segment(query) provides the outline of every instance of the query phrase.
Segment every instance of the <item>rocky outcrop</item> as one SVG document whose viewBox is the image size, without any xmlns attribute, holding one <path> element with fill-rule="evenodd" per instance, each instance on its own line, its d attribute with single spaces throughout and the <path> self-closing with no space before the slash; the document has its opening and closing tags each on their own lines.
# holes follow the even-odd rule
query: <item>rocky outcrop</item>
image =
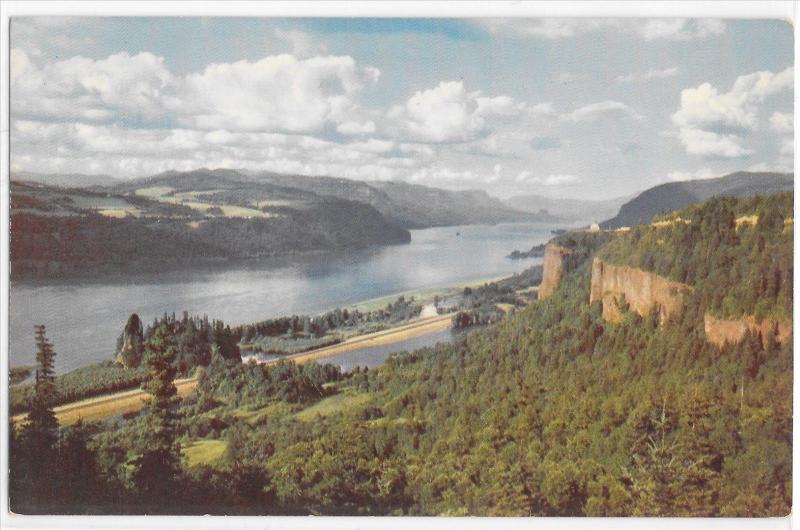
<svg viewBox="0 0 800 530">
<path fill-rule="evenodd" d="M 543 274 L 541 283 L 538 290 L 538 299 L 544 299 L 549 298 L 558 286 L 564 271 L 564 257 L 571 253 L 569 249 L 553 244 L 549 244 L 545 247 L 543 263 Z"/>
<path fill-rule="evenodd" d="M 630 308 L 643 316 L 656 309 L 659 313 L 660 324 L 682 312 L 687 296 L 692 290 L 690 286 L 667 279 L 654 273 L 631 267 L 612 265 L 595 258 L 592 265 L 590 301 L 602 301 L 602 316 L 606 321 L 617 322 L 621 320 L 622 314 L 620 308 L 623 298 Z M 785 319 L 764 319 L 759 323 L 751 314 L 735 319 L 720 319 L 706 312 L 704 316 L 704 328 L 707 341 L 722 347 L 726 342 L 733 343 L 740 342 L 745 336 L 748 330 L 752 333 L 760 333 L 764 339 L 770 331 L 775 332 L 775 337 L 778 342 L 788 339 L 792 332 L 792 322 Z"/>
<path fill-rule="evenodd" d="M 601 301 L 603 318 L 608 321 L 616 322 L 621 319 L 620 305 L 624 299 L 631 309 L 643 316 L 654 310 L 658 311 L 660 323 L 681 313 L 685 303 L 685 298 L 693 289 L 688 285 L 669 280 L 654 273 L 631 267 L 613 265 L 594 258 L 592 266 L 590 301 Z"/>
<path fill-rule="evenodd" d="M 752 333 L 760 333 L 764 339 L 770 331 L 776 332 L 775 337 L 777 341 L 781 342 L 789 337 L 792 332 L 792 326 L 790 321 L 782 319 L 764 319 L 758 323 L 753 316 L 749 315 L 736 319 L 719 319 L 706 312 L 704 316 L 704 327 L 706 339 L 717 346 L 722 346 L 727 342 L 732 343 L 741 342 L 748 330 Z"/>
<path fill-rule="evenodd" d="M 119 347 L 114 361 L 128 368 L 134 368 L 140 366 L 143 350 L 143 326 L 141 321 L 137 314 L 133 312 L 128 319 L 122 334 Z"/>
</svg>

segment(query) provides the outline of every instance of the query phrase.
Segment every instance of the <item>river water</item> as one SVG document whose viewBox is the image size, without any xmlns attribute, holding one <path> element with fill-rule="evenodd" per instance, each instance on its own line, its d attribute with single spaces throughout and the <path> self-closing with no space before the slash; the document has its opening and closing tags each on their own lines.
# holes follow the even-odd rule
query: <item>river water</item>
<svg viewBox="0 0 800 530">
<path fill-rule="evenodd" d="M 239 263 L 223 268 L 173 271 L 120 277 L 73 280 L 55 283 L 38 282 L 12 282 L 10 286 L 10 361 L 12 365 L 34 363 L 33 325 L 44 324 L 56 351 L 56 369 L 59 373 L 92 363 L 113 358 L 116 341 L 129 315 L 136 311 L 146 324 L 165 312 L 204 314 L 231 324 L 240 324 L 283 315 L 319 313 L 335 307 L 345 307 L 364 300 L 422 288 L 431 288 L 518 272 L 542 261 L 537 259 L 511 260 L 505 257 L 514 249 L 526 250 L 551 238 L 551 225 L 532 223 L 516 223 L 491 226 L 462 226 L 413 230 L 411 243 L 303 259 L 291 265 L 277 266 L 273 263 Z M 375 365 L 363 356 L 356 359 L 342 359 L 342 365 Z M 414 342 L 420 346 L 431 344 L 431 337 Z M 382 358 L 389 354 L 382 350 L 374 354 Z M 391 350 L 405 349 L 404 345 Z"/>
</svg>

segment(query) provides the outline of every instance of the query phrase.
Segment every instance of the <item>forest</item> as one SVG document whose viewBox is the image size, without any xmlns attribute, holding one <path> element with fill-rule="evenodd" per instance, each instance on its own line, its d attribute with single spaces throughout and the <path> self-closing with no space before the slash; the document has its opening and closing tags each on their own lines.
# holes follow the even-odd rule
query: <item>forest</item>
<svg viewBox="0 0 800 530">
<path fill-rule="evenodd" d="M 525 306 L 535 294 L 530 292 L 530 288 L 539 285 L 542 279 L 542 265 L 537 265 L 528 268 L 507 278 L 485 284 L 474 288 L 465 287 L 457 304 L 451 307 L 440 307 L 439 311 L 457 311 L 453 317 L 453 325 L 457 330 L 474 326 L 491 324 L 499 321 L 504 317 L 509 308 L 515 309 Z M 507 309 L 501 309 L 504 304 Z"/>
<path fill-rule="evenodd" d="M 52 347 L 41 328 L 37 334 L 37 376 L 28 419 L 11 436 L 11 504 L 14 512 L 37 513 L 598 516 L 785 516 L 792 507 L 792 342 L 749 332 L 740 342 L 716 346 L 705 340 L 702 315 L 708 310 L 729 313 L 791 314 L 792 223 L 788 221 L 792 196 L 777 195 L 752 199 L 714 199 L 669 215 L 673 224 L 645 225 L 626 232 L 567 233 L 556 239 L 572 250 L 561 282 L 552 297 L 534 302 L 494 324 L 474 330 L 453 344 L 394 354 L 380 368 L 343 373 L 335 367 L 315 364 L 250 365 L 213 349 L 195 393 L 178 401 L 173 383 L 180 346 L 169 339 L 166 322 L 157 323 L 143 353 L 148 406 L 137 418 L 59 427 L 53 415 Z M 618 264 L 636 264 L 695 286 L 683 313 L 662 323 L 655 314 L 640 315 L 623 307 L 620 323 L 605 322 L 599 302 L 589 303 L 591 262 L 594 255 Z"/>
</svg>

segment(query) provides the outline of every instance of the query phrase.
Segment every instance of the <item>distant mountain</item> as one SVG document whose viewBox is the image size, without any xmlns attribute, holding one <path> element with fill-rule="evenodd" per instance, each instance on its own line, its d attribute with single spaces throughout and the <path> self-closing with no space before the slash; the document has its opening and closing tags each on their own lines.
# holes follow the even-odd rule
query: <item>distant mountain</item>
<svg viewBox="0 0 800 530">
<path fill-rule="evenodd" d="M 71 173 L 73 174 L 47 174 L 24 172 L 12 172 L 11 177 L 11 181 L 22 182 L 29 182 L 64 188 L 85 188 L 101 186 L 112 186 L 118 184 L 120 180 L 108 175 L 102 174 L 98 175 Z"/>
<path fill-rule="evenodd" d="M 468 224 L 490 224 L 519 221 L 556 221 L 555 217 L 549 214 L 525 212 L 507 205 L 483 191 L 477 190 L 455 191 L 401 182 L 367 182 L 331 177 L 317 177 L 270 173 L 251 174 L 252 179 L 313 192 L 318 194 L 359 201 L 371 205 L 386 217 L 404 228 L 419 228 Z"/>
<path fill-rule="evenodd" d="M 602 228 L 617 228 L 623 226 L 631 226 L 649 222 L 654 215 L 682 208 L 691 203 L 702 202 L 714 196 L 742 197 L 793 190 L 793 174 L 761 172 L 737 172 L 718 178 L 666 183 L 646 190 L 620 207 L 619 213 L 614 217 L 600 224 Z"/>
<path fill-rule="evenodd" d="M 507 206 L 500 200 L 481 190 L 452 191 L 401 182 L 375 182 L 368 185 L 386 193 L 392 204 L 383 214 L 404 226 L 440 226 L 460 224 L 489 224 L 518 221 L 557 221 L 555 217 L 546 213 L 536 213 L 526 212 Z"/>
<path fill-rule="evenodd" d="M 89 188 L 99 192 L 103 188 L 110 188 L 113 193 L 132 193 L 145 188 L 170 187 L 173 193 L 185 194 L 195 192 L 225 191 L 230 199 L 230 190 L 236 189 L 239 200 L 246 198 L 248 185 L 257 187 L 256 196 L 271 193 L 270 199 L 313 200 L 326 197 L 359 202 L 373 207 L 389 221 L 405 229 L 472 224 L 494 224 L 502 222 L 531 221 L 559 221 L 564 220 L 550 213 L 519 209 L 509 205 L 481 190 L 452 191 L 422 185 L 399 182 L 369 182 L 333 177 L 309 176 L 245 170 L 203 168 L 187 172 L 171 171 L 125 181 L 105 175 L 48 175 L 29 173 L 18 173 L 12 176 L 13 181 L 38 183 L 58 187 Z"/>
<path fill-rule="evenodd" d="M 534 213 L 546 213 L 567 221 L 587 223 L 593 223 L 613 216 L 618 213 L 620 206 L 632 198 L 631 196 L 619 197 L 613 199 L 596 201 L 575 199 L 551 198 L 533 194 L 514 196 L 504 201 L 509 207 L 519 210 Z"/>
</svg>

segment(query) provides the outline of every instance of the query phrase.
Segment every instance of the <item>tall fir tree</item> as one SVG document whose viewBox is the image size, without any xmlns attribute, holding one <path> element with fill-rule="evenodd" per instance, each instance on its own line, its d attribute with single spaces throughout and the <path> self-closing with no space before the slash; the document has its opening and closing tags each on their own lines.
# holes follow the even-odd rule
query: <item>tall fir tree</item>
<svg viewBox="0 0 800 530">
<path fill-rule="evenodd" d="M 37 367 L 35 375 L 35 389 L 28 418 L 27 429 L 29 436 L 34 436 L 43 448 L 51 449 L 56 441 L 58 433 L 58 423 L 53 410 L 53 405 L 56 398 L 55 376 L 54 365 L 55 353 L 51 344 L 46 336 L 46 329 L 44 325 L 36 325 L 35 329 L 36 355 Z"/>
<path fill-rule="evenodd" d="M 133 462 L 135 467 L 133 477 L 145 508 L 151 510 L 158 510 L 174 498 L 176 482 L 180 472 L 180 446 L 176 439 L 176 417 L 175 408 L 178 402 L 177 391 L 174 381 L 176 370 L 172 363 L 176 354 L 167 327 L 163 324 L 157 327 L 147 342 L 144 354 L 149 371 L 149 375 L 142 388 L 151 396 L 146 403 L 148 412 L 145 424 L 145 430 L 147 438 L 147 449 Z"/>
<path fill-rule="evenodd" d="M 12 472 L 13 479 L 17 481 L 18 501 L 30 513 L 40 513 L 56 496 L 56 481 L 51 480 L 57 463 L 55 456 L 55 446 L 58 439 L 58 423 L 53 408 L 56 397 L 54 362 L 55 354 L 53 347 L 46 336 L 46 329 L 44 325 L 35 325 L 35 335 L 37 368 L 35 376 L 34 394 L 31 400 L 29 413 L 18 445 L 23 451 L 15 459 L 17 464 Z"/>
</svg>

